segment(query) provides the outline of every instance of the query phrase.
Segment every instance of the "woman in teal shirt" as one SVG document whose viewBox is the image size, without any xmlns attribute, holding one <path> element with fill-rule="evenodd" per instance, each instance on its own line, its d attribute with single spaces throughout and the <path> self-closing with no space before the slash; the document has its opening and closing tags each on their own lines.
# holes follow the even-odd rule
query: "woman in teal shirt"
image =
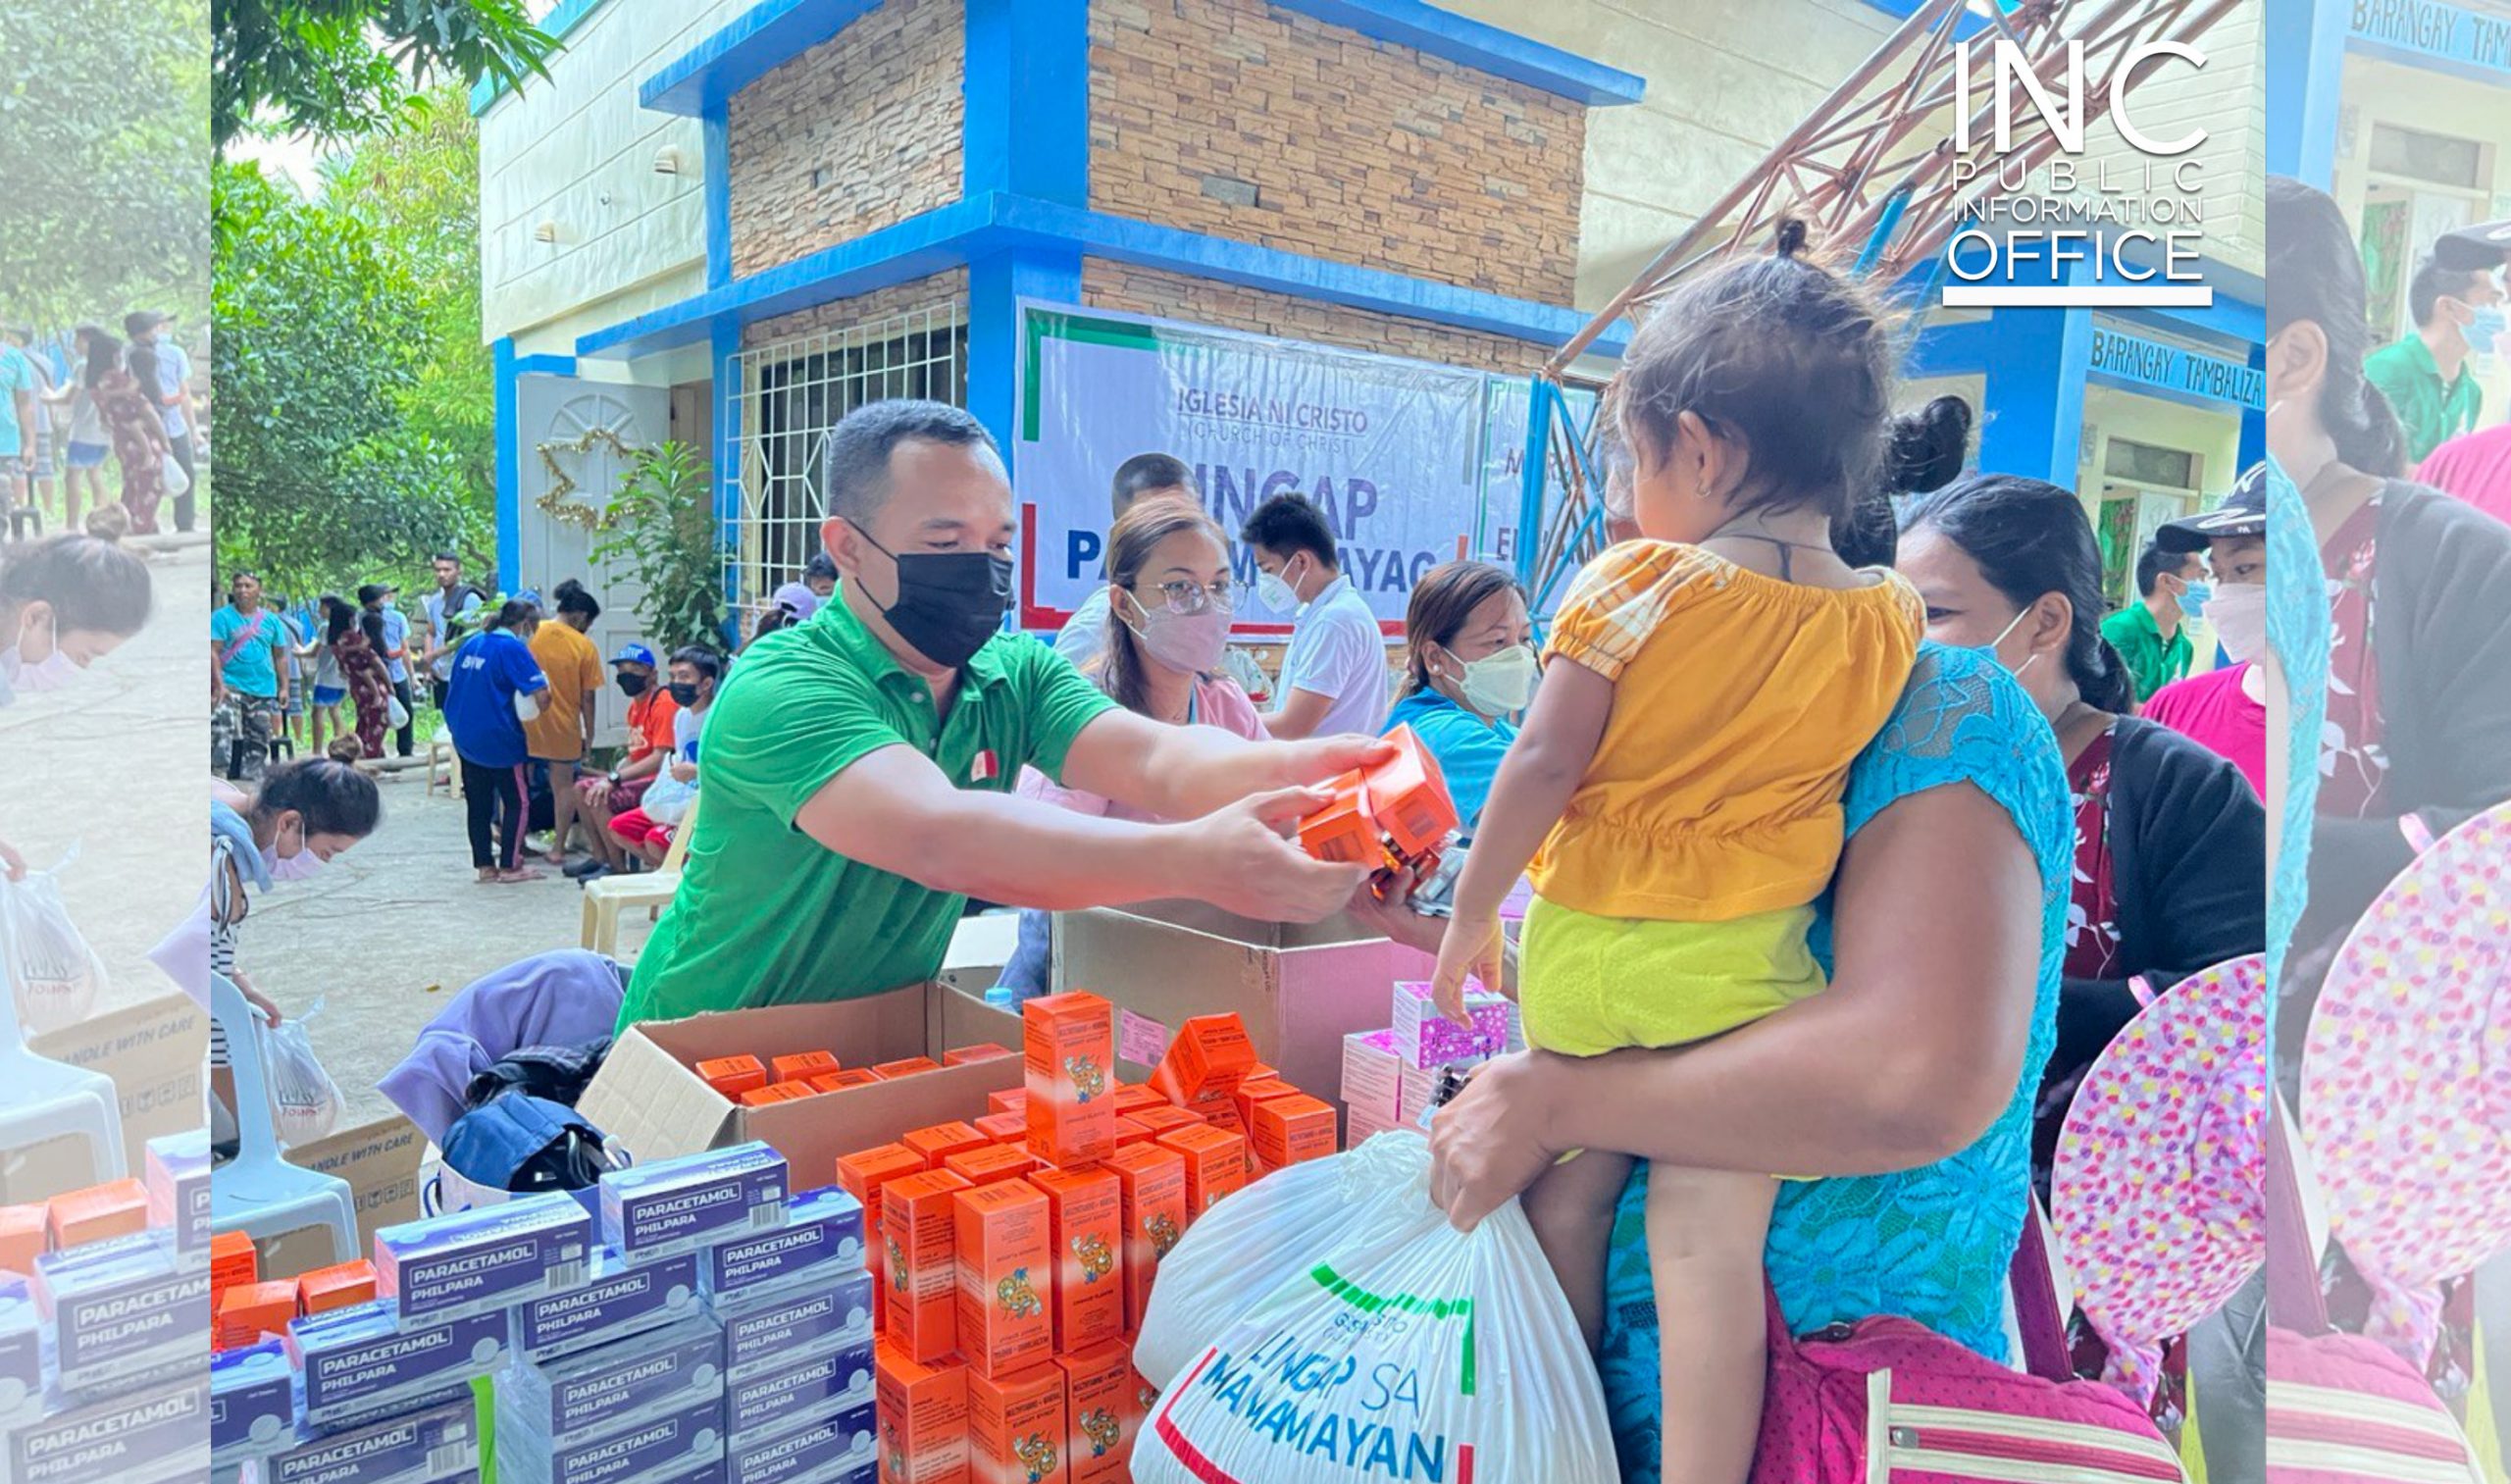
<svg viewBox="0 0 2511 1484">
<path fill-rule="evenodd" d="M 1439 762 L 1466 838 L 1471 837 L 1501 761 L 1518 732 L 1507 716 L 1522 711 L 1531 698 L 1537 669 L 1525 593 L 1511 574 L 1489 563 L 1460 560 L 1434 568 L 1416 585 L 1408 606 L 1407 625 L 1409 652 L 1403 691 L 1388 717 L 1387 732 L 1409 724 Z"/>
</svg>

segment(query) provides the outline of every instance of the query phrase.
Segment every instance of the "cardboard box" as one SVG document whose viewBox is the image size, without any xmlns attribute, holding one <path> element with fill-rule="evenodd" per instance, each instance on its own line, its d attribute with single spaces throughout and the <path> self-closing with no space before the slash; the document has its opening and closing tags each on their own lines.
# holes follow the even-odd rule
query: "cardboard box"
<svg viewBox="0 0 2511 1484">
<path fill-rule="evenodd" d="M 697 1076 L 726 1097 L 738 1099 L 743 1094 L 768 1085 L 769 1076 L 756 1055 L 742 1054 L 698 1060 L 692 1068 Z"/>
<path fill-rule="evenodd" d="M 179 991 L 29 1040 L 27 1049 L 49 1058 L 105 1075 L 113 1082 L 118 1097 L 125 1170 L 144 1170 L 146 1142 L 201 1127 L 209 1012 Z M 12 1151 L 0 1164 L 0 1203 L 32 1203 L 94 1183 L 96 1176 L 83 1136 L 67 1135 Z"/>
<path fill-rule="evenodd" d="M 1256 1055 L 1296 1086 L 1320 1094 L 1336 1087 L 1344 1035 L 1385 1027 L 1386 989 L 1401 975 L 1416 973 L 1425 956 L 1376 936 L 1347 917 L 1311 926 L 1260 924 L 1198 904 L 1173 902 L 1059 914 L 1055 919 L 1056 985 L 1088 986 L 1120 1008 L 1156 1025 L 1165 1037 L 1191 1016 L 1237 1012 Z"/>
<path fill-rule="evenodd" d="M 994 1378 L 1045 1363 L 1052 1355 L 1051 1216 L 1048 1199 L 1026 1181 L 1013 1180 L 960 1192 L 954 1197 L 957 1280 L 957 1344 L 974 1376 Z"/>
<path fill-rule="evenodd" d="M 284 1156 L 293 1164 L 342 1179 L 349 1187 L 358 1222 L 358 1251 L 371 1252 L 377 1231 L 420 1217 L 419 1182 L 429 1141 L 409 1119 L 397 1113 L 289 1151 Z M 262 1269 L 269 1276 L 295 1276 L 335 1262 L 328 1233 L 316 1228 L 283 1235 L 261 1246 Z"/>
<path fill-rule="evenodd" d="M 1184 1233 L 1188 1218 L 1185 1157 L 1174 1151 L 1153 1143 L 1121 1149 L 1109 1167 L 1118 1178 L 1120 1194 L 1120 1233 L 1123 1244 L 1122 1264 L 1126 1298 L 1125 1328 L 1138 1329 L 1147 1308 L 1158 1265 Z"/>
<path fill-rule="evenodd" d="M 51 1249 L 58 1251 L 135 1234 L 147 1228 L 147 1195 L 141 1180 L 127 1178 L 57 1196 L 48 1204 L 48 1232 Z"/>
<path fill-rule="evenodd" d="M 969 1458 L 968 1370 L 957 1362 L 927 1366 L 886 1338 L 875 1349 L 882 1484 L 966 1484 Z"/>
<path fill-rule="evenodd" d="M 1185 1160 L 1187 1203 L 1190 1222 L 1226 1196 L 1244 1187 L 1249 1175 L 1247 1142 L 1239 1136 L 1206 1126 L 1169 1131 L 1158 1138 L 1155 1144 L 1178 1152 Z"/>
<path fill-rule="evenodd" d="M 1031 1175 L 1028 1182 L 1048 1198 L 1052 1257 L 1054 1348 L 1060 1354 L 1091 1349 L 1116 1340 L 1125 1328 L 1120 1184 L 1117 1176 L 1103 1165 L 1075 1169 L 1050 1169 Z"/>
<path fill-rule="evenodd" d="M 990 1144 L 949 1155 L 944 1162 L 945 1168 L 966 1180 L 972 1187 L 1025 1177 L 1040 1168 L 1038 1160 L 1023 1148 L 1015 1145 Z"/>
<path fill-rule="evenodd" d="M 743 1108 L 710 1089 L 691 1068 L 694 1061 L 727 1054 L 779 1054 L 823 1048 L 857 1065 L 942 1051 L 953 1046 L 1016 1036 L 1017 1019 L 977 999 L 935 985 L 920 985 L 859 999 L 758 1008 L 634 1025 L 620 1038 L 578 1104 L 584 1116 L 645 1162 L 756 1138 L 776 1147 L 808 1181 L 824 1178 L 841 1155 L 897 1140 L 908 1130 L 967 1117 L 986 1104 L 988 1094 L 1016 1086 L 1020 1068 L 1005 1059 L 971 1062 L 891 1082 L 878 1082 L 764 1108 Z"/>
<path fill-rule="evenodd" d="M 813 1049 L 774 1056 L 769 1067 L 773 1082 L 808 1082 L 817 1077 L 836 1073 L 842 1069 L 838 1056 L 825 1049 Z"/>
<path fill-rule="evenodd" d="M 1260 1171 L 1269 1172 L 1292 1164 L 1330 1155 L 1337 1151 L 1338 1121 L 1332 1105 L 1309 1096 L 1295 1093 L 1289 1097 L 1273 1099 L 1256 1105 L 1251 1146 Z"/>
<path fill-rule="evenodd" d="M 888 1286 L 887 1299 L 888 1333 L 915 1359 L 928 1363 L 943 1360 L 958 1346 L 957 1196 L 973 1188 L 963 1178 L 946 1171 L 930 1171 L 894 1180 L 883 1187 L 883 1236 Z"/>
<path fill-rule="evenodd" d="M 1065 1447 L 1068 1474 L 1073 1484 L 1125 1484 L 1130 1478 L 1129 1460 L 1136 1429 L 1132 1419 L 1130 1347 L 1118 1341 L 1057 1357 L 1056 1365 L 1063 1372 L 1066 1413 Z"/>
<path fill-rule="evenodd" d="M 300 1316 L 310 1316 L 372 1302 L 377 1298 L 377 1278 L 372 1262 L 360 1259 L 305 1273 L 297 1281 L 297 1311 Z"/>
<path fill-rule="evenodd" d="M 968 1383 L 971 1479 L 976 1484 L 1066 1484 L 1064 1373 L 1052 1363 L 1038 1363 L 992 1379 L 971 1368 Z"/>
<path fill-rule="evenodd" d="M 1076 990 L 1029 1000 L 1022 1006 L 1024 1078 L 1029 1151 L 1050 1165 L 1075 1165 L 1102 1161 L 1114 1152 L 1114 1034 L 1111 1006 L 1098 995 Z"/>
<path fill-rule="evenodd" d="M 944 1168 L 946 1159 L 950 1155 L 987 1147 L 991 1141 L 971 1124 L 963 1121 L 950 1121 L 907 1131 L 897 1142 L 924 1157 L 928 1169 Z"/>
</svg>

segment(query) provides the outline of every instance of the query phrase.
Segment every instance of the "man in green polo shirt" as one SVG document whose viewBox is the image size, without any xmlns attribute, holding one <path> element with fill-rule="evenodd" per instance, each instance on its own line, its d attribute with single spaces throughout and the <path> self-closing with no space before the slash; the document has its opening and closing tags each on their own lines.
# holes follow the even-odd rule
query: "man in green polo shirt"
<svg viewBox="0 0 2511 1484">
<path fill-rule="evenodd" d="M 2386 396 L 2408 436 L 2407 463 L 2412 468 L 2447 439 L 2474 430 L 2481 414 L 2482 390 L 2470 361 L 2472 353 L 2491 353 L 2504 325 L 2504 293 L 2493 269 L 2461 269 L 2437 254 L 2424 262 L 2409 285 L 2409 306 L 2418 329 L 2365 358 L 2364 376 Z"/>
<path fill-rule="evenodd" d="M 2101 621 L 2101 633 L 2127 664 L 2139 704 L 2164 686 L 2187 675 L 2194 652 L 2182 620 L 2197 616 L 2211 590 L 2201 558 L 2194 552 L 2166 552 L 2158 542 L 2149 542 L 2138 558 L 2135 575 L 2140 598 Z"/>
<path fill-rule="evenodd" d="M 698 743 L 703 787 L 681 886 L 637 966 L 620 1024 L 743 1007 L 872 996 L 934 976 L 968 897 L 1052 910 L 1188 896 L 1264 920 L 1317 921 L 1344 907 L 1366 873 L 1308 858 L 1283 833 L 1331 796 L 1314 786 L 1388 754 L 1388 743 L 1358 737 L 1259 744 L 1211 728 L 1163 726 L 1118 707 L 1044 642 L 999 631 L 1010 601 L 1015 510 L 1002 464 L 986 430 L 964 411 L 933 402 L 890 401 L 859 407 L 830 433 L 824 455 L 825 545 L 843 581 L 811 620 L 755 640 L 725 680 Z M 1078 814 L 1011 793 L 1022 766 L 1178 824 L 1150 825 Z"/>
</svg>

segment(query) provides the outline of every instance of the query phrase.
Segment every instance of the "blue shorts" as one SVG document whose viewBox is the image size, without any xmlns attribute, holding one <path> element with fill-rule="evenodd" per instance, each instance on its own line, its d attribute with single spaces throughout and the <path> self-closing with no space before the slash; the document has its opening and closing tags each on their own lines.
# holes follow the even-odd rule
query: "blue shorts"
<svg viewBox="0 0 2511 1484">
<path fill-rule="evenodd" d="M 73 440 L 66 445 L 68 465 L 73 468 L 97 468 L 104 463 L 110 452 L 110 445 L 99 442 L 87 442 Z"/>
<path fill-rule="evenodd" d="M 313 690 L 313 699 L 316 706 L 329 707 L 336 705 L 346 698 L 348 692 L 344 687 L 333 687 L 315 686 Z"/>
</svg>

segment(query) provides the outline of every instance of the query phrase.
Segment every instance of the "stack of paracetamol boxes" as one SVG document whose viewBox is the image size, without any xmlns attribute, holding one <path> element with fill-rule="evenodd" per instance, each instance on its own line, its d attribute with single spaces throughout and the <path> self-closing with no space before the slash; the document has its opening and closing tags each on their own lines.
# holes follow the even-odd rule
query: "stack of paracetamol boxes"
<svg viewBox="0 0 2511 1484">
<path fill-rule="evenodd" d="M 205 1132 L 151 1141 L 145 1148 L 146 1175 L 57 1197 L 43 1206 L 0 1207 L 0 1478 L 36 1484 L 141 1484 L 199 1477 L 205 1465 L 209 1394 L 200 1366 L 201 1343 L 210 1326 L 209 1148 Z"/>
<path fill-rule="evenodd" d="M 1194 1216 L 1267 1170 L 1335 1151 L 1335 1110 L 1261 1067 L 1234 1015 L 1187 1021 L 1150 1087 L 1125 1087 L 1114 1081 L 1111 1007 L 1101 998 L 1076 991 L 1024 1005 L 1024 1088 L 996 1096 L 987 1116 L 924 1128 L 839 1160 L 840 1179 L 869 1212 L 882 1333 L 877 1353 L 883 1484 L 1095 1484 L 1127 1480 L 1133 1436 L 1153 1396 L 1131 1367 L 1132 1346 L 1158 1266 Z"/>
<path fill-rule="evenodd" d="M 1435 1008 L 1429 984 L 1409 982 L 1395 985 L 1392 1028 L 1383 1031 L 1351 1033 L 1345 1037 L 1341 1093 L 1349 1122 L 1347 1144 L 1354 1147 L 1386 1128 L 1415 1128 L 1434 1100 L 1438 1075 L 1442 1068 L 1475 1063 L 1524 1046 L 1516 1004 L 1498 994 L 1470 988 L 1465 998 L 1468 1026 L 1450 1021 Z"/>
</svg>

